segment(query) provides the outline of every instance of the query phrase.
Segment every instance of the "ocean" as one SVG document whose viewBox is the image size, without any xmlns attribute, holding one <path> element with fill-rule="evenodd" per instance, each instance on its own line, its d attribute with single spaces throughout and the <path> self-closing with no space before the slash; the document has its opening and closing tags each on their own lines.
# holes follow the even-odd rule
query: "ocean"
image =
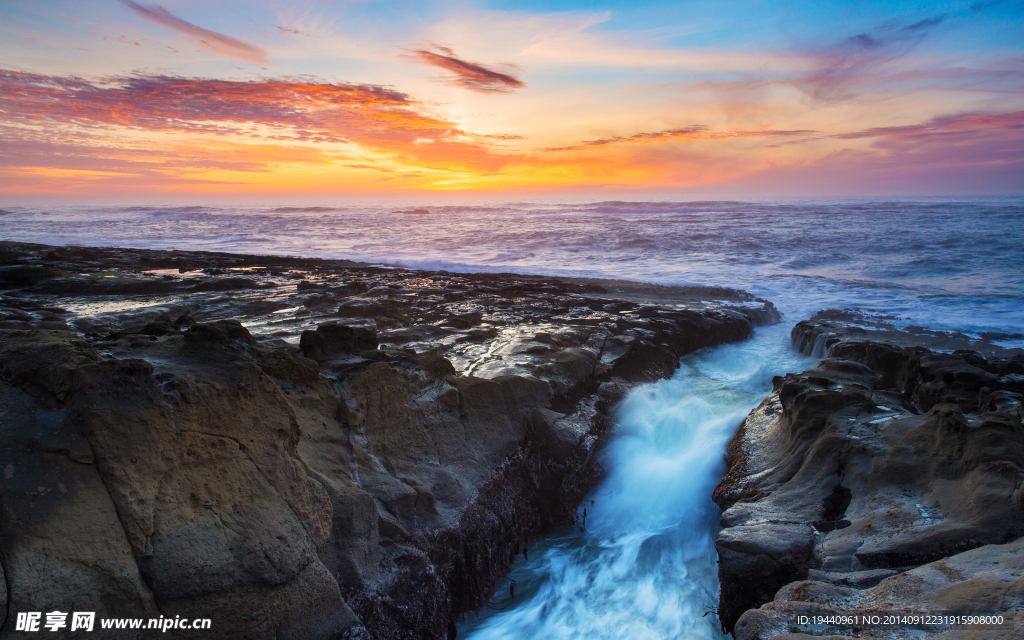
<svg viewBox="0 0 1024 640">
<path fill-rule="evenodd" d="M 724 472 L 723 451 L 740 420 L 770 392 L 772 376 L 810 368 L 815 361 L 792 350 L 787 336 L 793 324 L 822 309 L 848 309 L 872 315 L 898 327 L 920 326 L 981 337 L 1006 347 L 1024 347 L 1024 198 L 907 198 L 733 202 L 528 201 L 443 205 L 194 206 L 184 207 L 7 207 L 0 211 L 0 239 L 43 243 L 190 249 L 335 258 L 435 269 L 586 276 L 686 285 L 711 285 L 743 289 L 774 302 L 783 314 L 782 324 L 759 328 L 751 340 L 689 355 L 671 379 L 637 387 L 618 408 L 615 437 L 604 452 L 608 476 L 587 500 L 587 524 L 531 543 L 528 557 L 519 560 L 491 603 L 459 624 L 459 636 L 477 640 L 662 639 L 722 639 L 716 616 L 718 585 L 714 541 L 719 513 L 709 494 Z M 430 214 L 400 213 L 424 207 Z"/>
</svg>

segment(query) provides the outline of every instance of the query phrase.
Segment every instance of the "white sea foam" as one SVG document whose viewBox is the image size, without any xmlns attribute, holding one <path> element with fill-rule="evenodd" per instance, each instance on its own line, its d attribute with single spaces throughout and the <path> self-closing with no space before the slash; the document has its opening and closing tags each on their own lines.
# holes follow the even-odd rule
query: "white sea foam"
<svg viewBox="0 0 1024 640">
<path fill-rule="evenodd" d="M 704 351 L 686 358 L 674 378 L 638 388 L 620 405 L 616 436 L 604 454 L 610 473 L 591 498 L 585 531 L 564 532 L 531 548 L 529 561 L 520 561 L 508 578 L 516 581 L 516 597 L 510 598 L 504 582 L 493 605 L 466 619 L 459 634 L 475 640 L 553 640 L 621 638 L 665 639 L 673 638 L 716 639 L 723 637 L 715 612 L 718 597 L 717 560 L 713 542 L 720 512 L 709 496 L 724 471 L 723 452 L 739 421 L 771 390 L 771 375 L 802 368 L 813 361 L 791 350 L 784 326 L 760 329 L 754 340 Z"/>
</svg>

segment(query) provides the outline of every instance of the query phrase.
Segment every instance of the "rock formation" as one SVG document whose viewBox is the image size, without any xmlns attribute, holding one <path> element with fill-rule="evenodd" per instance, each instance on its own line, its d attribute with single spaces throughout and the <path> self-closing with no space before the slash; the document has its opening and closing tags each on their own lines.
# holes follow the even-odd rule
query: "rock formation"
<svg viewBox="0 0 1024 640">
<path fill-rule="evenodd" d="M 724 509 L 717 541 L 721 583 L 720 619 L 738 640 L 762 639 L 797 632 L 801 634 L 893 638 L 927 631 L 962 638 L 963 625 L 898 622 L 857 628 L 853 625 L 796 626 L 798 616 L 917 612 L 958 615 L 997 614 L 1008 617 L 1004 627 L 977 627 L 978 637 L 1012 637 L 1015 616 L 1024 609 L 1024 586 L 1019 555 L 1024 528 L 1024 437 L 1021 402 L 1024 385 L 1024 357 L 986 357 L 975 351 L 944 353 L 874 341 L 870 332 L 833 339 L 844 330 L 823 321 L 799 323 L 792 332 L 794 344 L 808 352 L 823 344 L 827 355 L 815 369 L 774 379 L 774 391 L 746 419 L 729 445 L 727 474 L 715 490 L 714 499 Z"/>
<path fill-rule="evenodd" d="M 595 454 L 606 435 L 608 410 L 632 383 L 670 374 L 681 355 L 705 346 L 745 339 L 754 325 L 779 319 L 771 304 L 731 291 L 663 291 L 657 305 L 639 295 L 615 297 L 596 284 L 508 275 L 469 275 L 364 266 L 346 262 L 213 254 L 5 244 L 2 252 L 0 314 L 0 467 L 5 475 L 0 494 L 0 638 L 15 637 L 13 614 L 24 611 L 95 611 L 99 618 L 211 617 L 214 637 L 265 638 L 440 638 L 452 635 L 458 616 L 481 605 L 529 539 L 574 521 L 577 506 L 601 473 Z M 178 630 L 165 637 L 208 638 L 211 632 Z M 97 628 L 92 637 L 123 637 Z"/>
</svg>

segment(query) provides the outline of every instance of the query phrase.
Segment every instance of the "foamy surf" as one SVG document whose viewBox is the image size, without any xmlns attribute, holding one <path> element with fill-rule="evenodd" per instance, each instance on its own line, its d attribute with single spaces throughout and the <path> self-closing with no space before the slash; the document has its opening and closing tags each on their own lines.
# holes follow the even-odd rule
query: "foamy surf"
<svg viewBox="0 0 1024 640">
<path fill-rule="evenodd" d="M 752 340 L 700 352 L 686 358 L 673 378 L 639 387 L 624 400 L 617 414 L 617 433 L 604 455 L 609 474 L 584 506 L 587 510 L 586 527 L 549 538 L 530 548 L 528 560 L 520 560 L 490 606 L 468 616 L 459 633 L 474 640 L 634 638 L 651 639 L 717 639 L 724 638 L 715 612 L 718 602 L 718 581 L 714 537 L 718 530 L 719 509 L 711 500 L 711 492 L 724 471 L 724 449 L 740 421 L 771 389 L 771 375 L 804 368 L 812 361 L 791 349 L 786 326 L 760 328 Z M 509 594 L 514 580 L 515 596 Z"/>
</svg>

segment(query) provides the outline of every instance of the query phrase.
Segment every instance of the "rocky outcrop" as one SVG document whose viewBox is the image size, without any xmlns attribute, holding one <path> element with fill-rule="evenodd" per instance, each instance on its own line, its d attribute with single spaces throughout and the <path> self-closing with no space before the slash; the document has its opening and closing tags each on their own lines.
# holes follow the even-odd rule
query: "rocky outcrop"
<svg viewBox="0 0 1024 640">
<path fill-rule="evenodd" d="M 996 344 L 1002 340 L 1018 340 L 1024 337 L 1018 334 L 983 332 L 975 336 L 970 336 L 958 331 L 940 331 L 918 326 L 912 326 L 901 329 L 892 324 L 892 316 L 876 316 L 847 310 L 843 311 L 833 309 L 817 312 L 809 319 L 798 322 L 791 331 L 792 345 L 801 353 L 818 358 L 829 356 L 834 344 L 864 342 L 883 343 L 897 348 L 912 347 L 922 347 L 936 352 L 976 351 L 987 357 L 1005 354 L 1008 350 Z"/>
<path fill-rule="evenodd" d="M 736 624 L 735 638 L 767 638 L 783 636 L 789 640 L 796 640 L 826 637 L 839 638 L 901 638 L 926 636 L 938 640 L 969 638 L 976 640 L 1002 640 L 1021 637 L 1024 626 L 1024 540 L 1019 539 L 1006 545 L 987 545 L 920 566 L 884 579 L 872 588 L 860 588 L 819 580 L 798 581 L 782 588 L 773 600 L 759 609 L 747 612 Z M 802 625 L 806 633 L 793 633 L 801 616 L 857 620 L 833 625 Z M 946 623 L 936 620 L 938 616 L 963 617 L 978 623 Z"/>
<path fill-rule="evenodd" d="M 1021 358 L 985 358 L 976 352 L 934 353 L 926 349 L 871 342 L 838 341 L 814 370 L 776 378 L 774 391 L 745 419 L 729 447 L 727 475 L 715 489 L 714 499 L 724 509 L 716 545 L 720 553 L 721 621 L 738 639 L 766 638 L 795 631 L 793 612 L 865 610 L 876 612 L 898 606 L 935 613 L 990 613 L 1004 603 L 1020 603 L 999 589 L 1014 588 L 1010 557 L 1024 532 L 1024 437 L 1020 401 L 1024 380 L 1017 372 L 1024 362 Z M 955 576 L 943 567 L 969 565 L 982 556 L 1003 563 L 994 578 L 979 567 Z M 974 603 L 947 594 L 989 589 L 1003 595 Z M 879 626 L 863 637 L 902 637 L 899 626 Z M 813 633 L 854 634 L 850 629 L 818 625 Z M 806 337 L 802 323 L 793 332 L 798 346 Z M 946 572 L 945 582 L 932 580 L 937 572 Z"/>
<path fill-rule="evenodd" d="M 212 618 L 219 632 L 228 637 L 328 637 L 348 629 L 356 619 L 342 599 L 338 585 L 318 556 L 332 532 L 329 499 L 322 485 L 309 476 L 296 451 L 301 427 L 281 388 L 244 351 L 249 346 L 213 324 L 204 330 L 153 342 L 146 355 L 161 362 L 158 370 L 147 360 L 119 353 L 125 346 L 106 354 L 66 331 L 5 331 L 0 338 L 5 390 L 22 405 L 7 415 L 23 424 L 20 430 L 6 429 L 1 464 L 5 467 L 3 553 L 12 610 L 96 610 L 99 616 L 138 617 L 181 616 Z"/>
<path fill-rule="evenodd" d="M 480 606 L 528 540 L 574 520 L 577 506 L 601 473 L 597 459 L 611 408 L 632 383 L 669 374 L 684 352 L 749 336 L 753 324 L 778 319 L 770 304 L 750 299 L 665 305 L 602 298 L 597 286 L 515 276 L 446 274 L 296 260 L 178 255 L 179 274 L 138 274 L 131 269 L 166 259 L 136 251 L 18 247 L 27 263 L 51 252 L 52 270 L 10 284 L 0 303 L 0 393 L 2 397 L 0 562 L 8 611 L 96 610 L 98 617 L 208 617 L 218 638 L 446 637 L 460 614 Z M 115 270 L 117 288 L 146 289 L 141 283 L 166 281 L 157 292 L 124 297 L 102 279 L 77 289 L 47 283 L 76 278 L 64 274 Z M 166 637 L 206 637 L 211 632 L 174 629 Z M 195 268 L 207 268 L 206 286 L 188 282 Z M 0 637 L 16 636 L 11 617 L 0 623 Z M 246 283 L 226 271 L 245 260 Z"/>
</svg>

